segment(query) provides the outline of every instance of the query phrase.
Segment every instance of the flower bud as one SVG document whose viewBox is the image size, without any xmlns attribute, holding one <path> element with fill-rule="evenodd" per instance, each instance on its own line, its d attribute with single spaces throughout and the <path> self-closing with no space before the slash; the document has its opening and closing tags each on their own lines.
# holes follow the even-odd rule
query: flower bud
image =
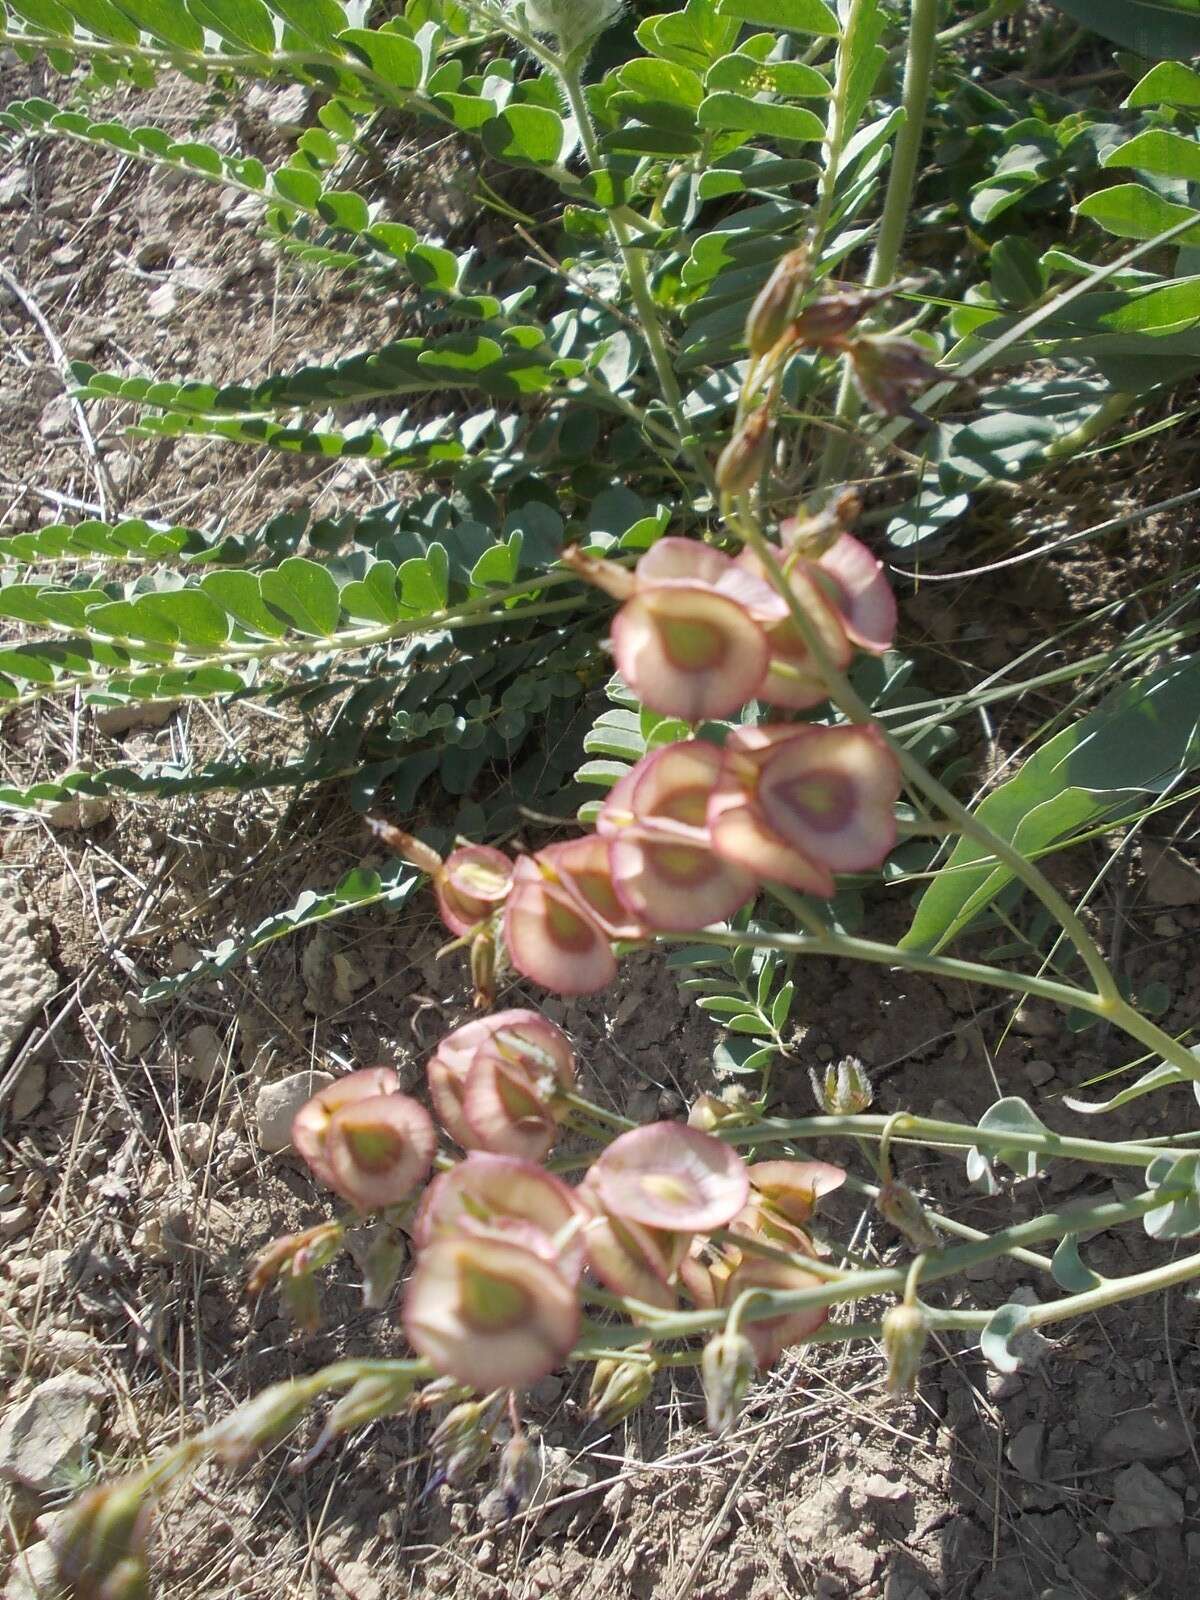
<svg viewBox="0 0 1200 1600">
<path fill-rule="evenodd" d="M 942 1240 L 929 1222 L 921 1202 L 908 1186 L 891 1179 L 883 1185 L 876 1200 L 876 1207 L 886 1220 L 901 1232 L 917 1251 L 928 1251 L 941 1249 Z"/>
<path fill-rule="evenodd" d="M 95 1488 L 82 1495 L 51 1535 L 56 1582 L 79 1600 L 140 1600 L 146 1593 L 145 1545 L 152 1508 L 142 1477 L 135 1477 Z"/>
<path fill-rule="evenodd" d="M 252 1261 L 246 1284 L 247 1293 L 253 1295 L 261 1293 L 277 1279 L 313 1273 L 333 1260 L 343 1244 L 344 1230 L 339 1222 L 327 1222 L 295 1234 L 280 1237 L 264 1248 Z"/>
<path fill-rule="evenodd" d="M 312 1274 L 286 1275 L 280 1279 L 280 1288 L 283 1307 L 297 1328 L 307 1333 L 319 1332 L 321 1324 L 321 1298 L 319 1286 Z"/>
<path fill-rule="evenodd" d="M 648 1397 L 652 1388 L 656 1370 L 652 1363 L 606 1358 L 596 1362 L 586 1408 L 595 1420 L 610 1427 L 636 1410 Z"/>
<path fill-rule="evenodd" d="M 927 1326 L 924 1313 L 919 1307 L 898 1304 L 889 1308 L 882 1320 L 883 1347 L 887 1363 L 887 1392 L 893 1396 L 904 1396 L 913 1392 L 927 1335 Z"/>
<path fill-rule="evenodd" d="M 701 1370 L 707 1409 L 707 1426 L 715 1436 L 722 1437 L 736 1422 L 757 1366 L 755 1351 L 749 1340 L 741 1333 L 724 1330 L 715 1334 L 707 1343 L 702 1354 Z"/>
<path fill-rule="evenodd" d="M 914 340 L 890 335 L 862 336 L 847 346 L 853 378 L 863 398 L 872 408 L 886 416 L 906 414 L 911 408 L 911 399 L 942 376 L 924 351 Z"/>
<path fill-rule="evenodd" d="M 307 1408 L 309 1395 L 303 1386 L 289 1380 L 269 1386 L 251 1400 L 238 1407 L 208 1435 L 209 1448 L 219 1461 L 229 1465 L 241 1465 L 255 1453 L 274 1444 L 295 1426 Z"/>
<path fill-rule="evenodd" d="M 792 312 L 807 285 L 809 277 L 809 261 L 807 248 L 801 247 L 789 252 L 780 259 L 750 308 L 746 324 L 746 340 L 751 356 L 760 357 L 770 352 L 788 332 L 792 322 Z"/>
<path fill-rule="evenodd" d="M 870 308 L 887 295 L 887 291 L 848 290 L 820 296 L 805 307 L 795 321 L 795 335 L 799 342 L 815 347 L 836 346 Z"/>
<path fill-rule="evenodd" d="M 413 836 L 380 818 L 368 816 L 365 820 L 372 834 L 389 849 L 420 871 L 435 877 L 441 872 L 443 864 L 441 856 L 429 846 Z"/>
<path fill-rule="evenodd" d="M 731 494 L 746 493 L 755 487 L 768 459 L 770 440 L 770 416 L 768 406 L 762 405 L 743 421 L 718 458 L 715 469 L 716 482 L 721 491 Z"/>
<path fill-rule="evenodd" d="M 496 940 L 493 932 L 486 928 L 482 928 L 472 939 L 470 947 L 470 964 L 474 995 L 475 1009 L 486 1010 L 494 1004 L 496 995 L 495 979 L 496 971 Z"/>
<path fill-rule="evenodd" d="M 448 1484 L 461 1487 L 476 1475 L 492 1448 L 492 1432 L 499 1415 L 498 1407 L 492 1400 L 463 1402 L 451 1409 L 431 1435 L 430 1446 L 435 1464 Z"/>
<path fill-rule="evenodd" d="M 415 1380 L 411 1373 L 402 1371 L 394 1374 L 375 1374 L 361 1378 L 332 1406 L 327 1419 L 325 1433 L 328 1438 L 353 1431 L 381 1417 L 395 1414 L 405 1406 L 414 1387 Z"/>
<path fill-rule="evenodd" d="M 870 1081 L 861 1061 L 852 1056 L 847 1056 L 825 1068 L 823 1078 L 819 1079 L 815 1071 L 810 1071 L 815 1097 L 825 1112 L 831 1115 L 855 1115 L 864 1111 L 873 1103 L 874 1095 Z"/>
</svg>

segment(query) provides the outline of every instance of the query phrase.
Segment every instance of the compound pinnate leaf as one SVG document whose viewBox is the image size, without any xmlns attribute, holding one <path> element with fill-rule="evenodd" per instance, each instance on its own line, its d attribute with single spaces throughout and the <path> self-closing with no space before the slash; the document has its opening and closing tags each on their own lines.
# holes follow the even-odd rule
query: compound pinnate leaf
<svg viewBox="0 0 1200 1600">
<path fill-rule="evenodd" d="M 260 54 L 269 55 L 276 48 L 276 30 L 270 12 L 261 0 L 187 0 L 188 8 L 194 18 L 205 27 L 213 30 L 235 47 L 241 46 Z"/>
<path fill-rule="evenodd" d="M 698 111 L 698 123 L 701 128 L 741 132 L 800 142 L 818 140 L 824 138 L 825 126 L 821 119 L 806 108 L 788 105 L 777 101 L 763 101 L 729 91 L 720 90 L 707 95 Z"/>
<path fill-rule="evenodd" d="M 338 35 L 339 42 L 347 46 L 390 86 L 403 91 L 413 90 L 420 84 L 422 75 L 422 61 L 420 49 L 413 39 L 392 31 L 351 28 Z"/>
<path fill-rule="evenodd" d="M 201 579 L 201 589 L 208 594 L 232 616 L 234 620 L 250 633 L 269 639 L 282 638 L 287 630 L 287 624 L 265 604 L 258 577 L 248 572 L 231 570 L 208 573 Z"/>
<path fill-rule="evenodd" d="M 722 17 L 733 18 L 760 26 L 813 35 L 835 37 L 840 32 L 837 17 L 824 0 L 718 0 L 717 10 Z"/>
<path fill-rule="evenodd" d="M 561 154 L 564 138 L 564 127 L 561 117 L 549 108 L 533 105 L 512 105 L 483 124 L 481 132 L 483 143 L 489 153 L 512 164 L 542 167 L 554 164 Z"/>
</svg>

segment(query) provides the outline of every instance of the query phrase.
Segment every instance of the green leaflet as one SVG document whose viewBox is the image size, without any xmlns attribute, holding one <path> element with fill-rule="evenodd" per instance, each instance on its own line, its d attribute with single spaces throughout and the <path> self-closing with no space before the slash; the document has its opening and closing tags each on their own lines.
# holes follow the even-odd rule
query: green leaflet
<svg viewBox="0 0 1200 1600">
<path fill-rule="evenodd" d="M 1097 709 L 1040 747 L 1015 777 L 988 795 L 977 808 L 979 819 L 1026 854 L 1031 856 L 1106 816 L 1116 816 L 1137 793 L 1157 793 L 1200 760 L 1200 659 L 1193 656 L 1118 690 Z M 938 952 L 965 930 L 1012 879 L 1012 873 L 976 844 L 960 840 L 923 895 L 901 948 Z"/>
</svg>

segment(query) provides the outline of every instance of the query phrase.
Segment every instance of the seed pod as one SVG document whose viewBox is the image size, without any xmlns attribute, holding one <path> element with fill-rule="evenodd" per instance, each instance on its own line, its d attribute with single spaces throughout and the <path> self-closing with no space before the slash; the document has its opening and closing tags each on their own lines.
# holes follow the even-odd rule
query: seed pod
<svg viewBox="0 0 1200 1600">
<path fill-rule="evenodd" d="M 897 1304 L 888 1309 L 882 1320 L 883 1347 L 887 1362 L 887 1392 L 893 1396 L 905 1396 L 913 1392 L 928 1331 L 925 1315 L 919 1307 Z"/>
<path fill-rule="evenodd" d="M 758 1363 L 753 1346 L 743 1334 L 722 1330 L 709 1340 L 702 1353 L 701 1370 L 707 1409 L 707 1426 L 716 1437 L 722 1437 L 735 1424 Z"/>
<path fill-rule="evenodd" d="M 755 487 L 768 460 L 770 437 L 770 417 L 768 407 L 763 405 L 749 415 L 741 424 L 718 458 L 715 470 L 716 483 L 721 491 L 732 494 L 746 493 Z"/>
<path fill-rule="evenodd" d="M 916 1195 L 907 1185 L 894 1180 L 884 1183 L 876 1200 L 876 1207 L 883 1216 L 906 1237 L 917 1251 L 940 1250 L 942 1243 L 940 1237 L 929 1222 L 924 1209 Z"/>
<path fill-rule="evenodd" d="M 139 1600 L 147 1593 L 145 1547 L 153 1505 L 139 1476 L 94 1488 L 81 1496 L 50 1536 L 57 1583 L 78 1600 Z"/>
<path fill-rule="evenodd" d="M 878 291 L 852 290 L 821 296 L 806 306 L 795 320 L 794 331 L 798 342 L 819 348 L 835 347 L 873 305 L 883 297 Z"/>
<path fill-rule="evenodd" d="M 782 257 L 755 299 L 747 316 L 746 339 L 751 355 L 759 358 L 770 352 L 784 337 L 791 327 L 793 310 L 806 287 L 809 277 L 809 260 L 807 248 L 799 247 Z"/>
<path fill-rule="evenodd" d="M 942 376 L 921 346 L 911 339 L 888 335 L 860 337 L 847 346 L 853 377 L 862 397 L 874 410 L 890 417 L 908 413 L 913 398 Z"/>
<path fill-rule="evenodd" d="M 609 1427 L 635 1411 L 647 1398 L 652 1388 L 656 1369 L 651 1363 L 624 1361 L 608 1358 L 596 1362 L 588 1399 L 587 1409 L 595 1420 Z"/>
<path fill-rule="evenodd" d="M 307 1408 L 309 1398 L 302 1386 L 291 1381 L 283 1381 L 272 1385 L 238 1408 L 213 1430 L 209 1437 L 210 1451 L 224 1464 L 241 1465 L 258 1451 L 276 1443 L 295 1425 Z"/>
</svg>

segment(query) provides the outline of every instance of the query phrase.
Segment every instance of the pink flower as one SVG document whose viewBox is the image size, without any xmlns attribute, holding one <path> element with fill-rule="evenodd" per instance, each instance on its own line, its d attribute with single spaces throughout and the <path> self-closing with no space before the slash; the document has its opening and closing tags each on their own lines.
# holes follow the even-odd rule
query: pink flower
<svg viewBox="0 0 1200 1600">
<path fill-rule="evenodd" d="M 744 1162 L 731 1147 L 715 1137 L 682 1123 L 658 1122 L 626 1132 L 609 1144 L 589 1169 L 587 1183 L 597 1203 L 610 1216 L 646 1227 L 688 1234 L 722 1228 L 738 1214 L 749 1197 L 749 1180 Z"/>
<path fill-rule="evenodd" d="M 416 1353 L 428 1358 L 440 1375 L 452 1377 L 482 1393 L 529 1385 L 558 1366 L 575 1345 L 581 1317 L 575 1289 L 551 1261 L 522 1244 L 489 1235 L 462 1232 L 436 1237 L 422 1250 L 405 1292 L 402 1325 Z"/>
<path fill-rule="evenodd" d="M 355 1073 L 321 1091 L 298 1112 L 293 1124 L 293 1142 L 317 1177 L 363 1213 L 384 1209 L 403 1201 L 429 1173 L 437 1140 L 431 1118 L 418 1102 L 393 1091 L 399 1081 L 389 1068 L 377 1068 Z"/>
<path fill-rule="evenodd" d="M 564 1034 L 537 1011 L 513 1008 L 466 1024 L 445 1037 L 427 1064 L 427 1079 L 435 1113 L 450 1136 L 466 1149 L 481 1149 L 538 1160 L 548 1153 L 556 1138 L 560 1113 L 553 1103 L 553 1086 L 570 1089 L 575 1081 L 574 1053 Z"/>
<path fill-rule="evenodd" d="M 613 887 L 630 915 L 648 928 L 691 931 L 725 919 L 754 894 L 757 884 L 753 873 L 714 856 L 707 824 L 708 804 L 722 773 L 723 758 L 720 749 L 697 739 L 667 746 L 648 755 L 614 786 L 597 820 L 597 831 L 607 845 Z"/>
<path fill-rule="evenodd" d="M 499 908 L 508 894 L 514 863 L 499 850 L 487 846 L 471 845 L 454 850 L 434 875 L 434 884 L 439 912 L 447 927 L 458 936 L 464 936 Z"/>
<path fill-rule="evenodd" d="M 504 913 L 503 938 L 512 965 L 526 977 L 552 991 L 566 995 L 594 993 L 606 987 L 616 975 L 616 961 L 610 946 L 610 937 L 585 907 L 577 885 L 569 889 L 549 858 L 525 856 L 518 861 Z"/>
<path fill-rule="evenodd" d="M 436 1177 L 426 1190 L 413 1226 L 413 1241 L 420 1251 L 434 1240 L 453 1233 L 466 1233 L 518 1243 L 554 1264 L 570 1283 L 579 1280 L 586 1259 L 582 1225 L 586 1212 L 573 1190 L 532 1161 L 475 1151 L 457 1165 Z"/>
<path fill-rule="evenodd" d="M 829 726 L 734 728 L 727 741 L 720 783 L 709 804 L 708 824 L 716 853 L 765 879 L 827 897 L 834 893 L 834 873 L 864 870 L 879 865 L 896 843 L 894 808 L 901 783 L 898 763 L 880 734 L 870 726 Z"/>
</svg>

